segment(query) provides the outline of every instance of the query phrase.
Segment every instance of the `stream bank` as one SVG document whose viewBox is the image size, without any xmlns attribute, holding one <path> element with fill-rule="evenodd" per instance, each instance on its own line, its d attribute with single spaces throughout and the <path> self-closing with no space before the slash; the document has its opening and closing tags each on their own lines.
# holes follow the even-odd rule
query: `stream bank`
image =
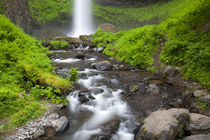
<svg viewBox="0 0 210 140">
<path fill-rule="evenodd" d="M 71 126 L 65 131 L 58 134 L 54 133 L 56 128 L 48 129 L 47 125 L 43 126 L 44 130 L 50 130 L 40 136 L 40 139 L 49 139 L 48 134 L 50 133 L 50 139 L 55 140 L 75 139 L 87 140 L 85 139 L 98 140 L 105 139 L 114 140 L 145 139 L 149 139 L 154 136 L 163 136 L 156 139 L 181 139 L 190 135 L 205 134 L 209 133 L 209 108 L 202 109 L 201 102 L 194 97 L 203 97 L 209 95 L 207 90 L 197 90 L 203 87 L 194 86 L 192 90 L 186 90 L 186 88 L 172 83 L 167 80 L 153 74 L 118 61 L 113 58 L 108 57 L 102 53 L 103 48 L 97 48 L 89 43 L 88 37 L 83 37 L 83 39 L 73 38 L 68 38 L 71 46 L 64 48 L 61 50 L 51 50 L 52 54 L 49 56 L 55 66 L 56 73 L 66 78 L 70 67 L 75 67 L 80 70 L 79 75 L 80 79 L 75 85 L 75 89 L 66 97 L 69 101 L 69 105 L 63 112 L 63 114 L 57 115 L 58 109 L 45 115 L 47 119 L 52 118 L 48 116 L 54 116 L 55 119 L 64 118 L 61 116 L 65 115 Z M 157 124 L 160 122 L 166 122 L 165 127 L 161 128 L 157 126 L 155 129 L 161 131 L 151 131 L 150 128 L 154 128 L 154 124 Z M 36 120 L 28 123 L 28 127 L 35 124 Z M 173 128 L 172 135 L 168 135 L 170 134 L 167 128 Z M 170 119 L 168 120 L 166 116 L 177 117 L 177 119 Z M 15 139 L 26 139 L 21 137 L 15 137 Z M 42 117 L 37 120 L 46 121 Z M 207 134 L 200 137 L 208 138 Z M 32 136 L 38 133 L 37 131 L 32 133 Z M 58 36 L 57 40 L 62 40 L 62 38 Z M 199 113 L 204 115 L 194 114 L 194 113 Z M 29 130 L 23 129 L 24 132 Z M 47 43 L 42 44 L 48 46 Z M 187 108 L 185 109 L 177 109 L 179 108 Z M 66 123 L 62 123 L 67 127 Z M 199 128 L 195 127 L 199 124 Z M 193 92 L 194 88 L 197 91 Z M 16 132 L 20 134 L 22 132 Z M 197 138 L 198 136 L 193 136 Z"/>
</svg>

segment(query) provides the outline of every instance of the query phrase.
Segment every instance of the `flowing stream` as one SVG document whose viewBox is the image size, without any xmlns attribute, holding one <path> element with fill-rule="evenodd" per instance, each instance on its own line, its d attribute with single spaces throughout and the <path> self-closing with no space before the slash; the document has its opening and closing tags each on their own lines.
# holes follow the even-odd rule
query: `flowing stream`
<svg viewBox="0 0 210 140">
<path fill-rule="evenodd" d="M 160 80 L 152 80 L 155 78 L 151 73 L 132 68 L 131 66 L 108 57 L 97 51 L 100 49 L 81 45 L 80 47 L 69 50 L 62 50 L 52 51 L 52 55 L 51 58 L 56 68 L 56 72 L 60 75 L 66 77 L 70 68 L 75 67 L 79 69 L 79 75 L 80 79 L 74 84 L 75 88 L 67 97 L 69 103 L 67 116 L 70 122 L 70 128 L 62 134 L 52 140 L 130 140 L 134 140 L 135 135 L 134 130 L 139 126 L 138 119 L 143 118 L 151 112 L 160 108 L 169 108 L 168 104 L 177 96 L 180 94 L 176 88 Z M 113 69 L 106 71 L 100 71 L 92 68 L 92 64 L 103 61 L 107 60 L 113 65 Z M 84 60 L 75 58 L 75 55 L 79 52 L 83 52 L 85 56 Z M 137 85 L 139 89 L 132 89 L 132 85 Z"/>
<path fill-rule="evenodd" d="M 84 60 L 73 58 L 77 51 L 89 52 L 89 47 L 85 48 L 78 48 L 71 51 L 53 51 L 55 57 L 53 60 L 57 67 L 61 67 L 58 73 L 62 75 L 66 75 L 68 71 L 70 66 L 78 67 L 80 70 L 79 74 L 81 78 L 78 81 L 76 85 L 76 90 L 72 91 L 67 98 L 69 102 L 69 117 L 71 121 L 71 127 L 62 137 L 56 139 L 71 140 L 87 140 L 97 138 L 98 140 L 104 137 L 108 137 L 112 140 L 133 140 L 134 138 L 133 130 L 135 129 L 136 125 L 135 118 L 130 111 L 130 109 L 126 101 L 123 101 L 121 93 L 123 93 L 123 89 L 120 89 L 120 83 L 117 78 L 110 78 L 110 74 L 105 71 L 99 71 L 95 69 L 92 69 L 90 64 L 96 61 L 105 58 L 98 58 L 97 53 L 93 53 L 86 57 L 86 59 Z"/>
</svg>

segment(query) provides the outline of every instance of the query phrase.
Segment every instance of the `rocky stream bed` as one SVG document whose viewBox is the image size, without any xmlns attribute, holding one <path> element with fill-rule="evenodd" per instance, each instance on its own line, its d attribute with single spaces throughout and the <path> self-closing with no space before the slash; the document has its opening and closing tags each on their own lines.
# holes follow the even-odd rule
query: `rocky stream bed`
<svg viewBox="0 0 210 140">
<path fill-rule="evenodd" d="M 79 79 L 74 89 L 67 97 L 70 106 L 66 107 L 59 105 L 49 105 L 54 107 L 38 119 L 32 121 L 22 127 L 17 129 L 16 133 L 3 137 L 6 140 L 46 139 L 55 140 L 143 140 L 148 140 L 152 139 L 165 140 L 181 139 L 190 140 L 210 140 L 210 111 L 208 106 L 203 106 L 208 104 L 210 94 L 204 87 L 200 86 L 196 83 L 183 81 L 183 87 L 175 81 L 164 79 L 159 75 L 155 75 L 149 72 L 144 71 L 106 56 L 102 53 L 103 47 L 97 48 L 87 43 L 82 43 L 82 39 L 77 43 L 72 43 L 73 48 L 62 50 L 52 50 L 50 57 L 56 69 L 56 73 L 64 77 L 68 77 L 68 72 L 71 67 L 75 67 L 79 69 Z M 172 77 L 176 77 L 179 69 L 169 66 L 165 69 L 164 74 Z M 191 85 L 191 89 L 187 88 Z"/>
</svg>

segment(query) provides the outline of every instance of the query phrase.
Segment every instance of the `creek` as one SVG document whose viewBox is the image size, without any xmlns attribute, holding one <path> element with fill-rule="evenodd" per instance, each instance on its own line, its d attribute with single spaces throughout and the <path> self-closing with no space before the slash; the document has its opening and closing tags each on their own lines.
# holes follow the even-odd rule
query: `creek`
<svg viewBox="0 0 210 140">
<path fill-rule="evenodd" d="M 178 95 L 179 91 L 172 86 L 156 78 L 150 73 L 134 68 L 124 63 L 118 61 L 113 58 L 110 58 L 99 52 L 97 48 L 92 48 L 88 46 L 82 46 L 68 50 L 61 50 L 53 51 L 51 58 L 56 68 L 56 72 L 60 75 L 66 77 L 70 68 L 75 67 L 79 69 L 79 75 L 80 79 L 75 84 L 75 89 L 66 97 L 69 102 L 68 111 L 68 116 L 70 123 L 70 128 L 62 134 L 54 138 L 57 140 L 100 140 L 104 139 L 115 140 L 133 140 L 135 136 L 135 130 L 140 124 L 138 119 L 143 118 L 150 112 L 162 107 L 169 108 L 168 102 Z M 92 64 L 96 62 L 100 62 L 108 59 L 112 66 L 111 70 L 101 71 L 93 68 Z M 82 52 L 85 56 L 84 60 L 76 58 L 74 57 L 78 52 Z M 132 88 L 132 85 L 137 85 L 139 89 Z"/>
</svg>

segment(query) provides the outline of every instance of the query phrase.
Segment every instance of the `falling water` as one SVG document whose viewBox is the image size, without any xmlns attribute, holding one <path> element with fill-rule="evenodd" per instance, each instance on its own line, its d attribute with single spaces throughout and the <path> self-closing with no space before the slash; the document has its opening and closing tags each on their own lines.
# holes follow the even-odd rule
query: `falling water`
<svg viewBox="0 0 210 140">
<path fill-rule="evenodd" d="M 73 29 L 71 35 L 71 36 L 78 37 L 80 35 L 85 35 L 83 34 L 88 35 L 94 33 L 93 25 L 92 21 L 91 6 L 91 0 L 74 0 L 74 7 L 73 24 Z"/>
</svg>

